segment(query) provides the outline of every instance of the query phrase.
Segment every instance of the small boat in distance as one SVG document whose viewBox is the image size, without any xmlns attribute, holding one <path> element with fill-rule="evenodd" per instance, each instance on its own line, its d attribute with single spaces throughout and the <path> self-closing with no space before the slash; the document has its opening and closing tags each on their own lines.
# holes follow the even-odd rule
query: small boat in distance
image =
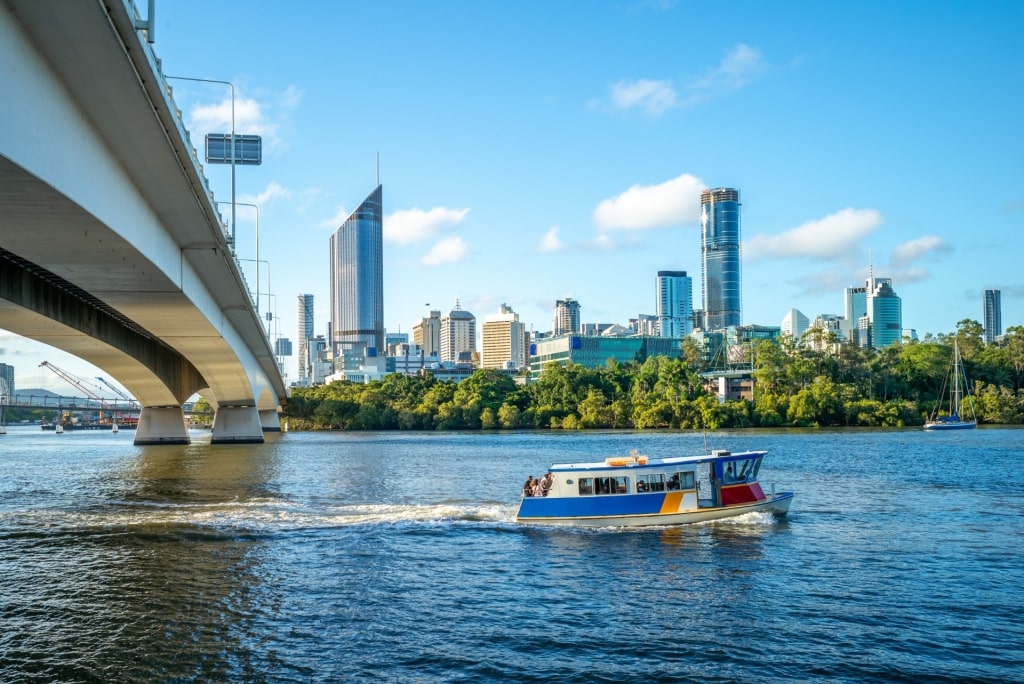
<svg viewBox="0 0 1024 684">
<path fill-rule="evenodd" d="M 718 451 L 698 456 L 649 458 L 634 451 L 629 456 L 609 458 L 601 462 L 553 464 L 540 486 L 530 489 L 524 486 L 524 494 L 516 518 L 517 522 L 543 524 L 594 526 L 632 526 L 685 524 L 718 519 L 760 511 L 783 517 L 787 513 L 794 494 L 790 492 L 765 494 L 756 478 L 766 450 L 737 453 Z"/>
<path fill-rule="evenodd" d="M 924 429 L 930 430 L 972 429 L 976 427 L 977 421 L 970 395 L 969 386 L 960 355 L 957 341 L 954 338 L 954 345 L 950 371 L 944 380 L 939 402 L 929 419 L 925 422 Z M 961 411 L 965 405 L 970 413 L 970 419 L 961 418 Z M 944 406 L 948 406 L 949 413 L 945 415 L 939 415 Z M 949 387 L 948 404 L 944 403 L 947 385 Z M 968 401 L 961 402 L 965 393 Z"/>
</svg>

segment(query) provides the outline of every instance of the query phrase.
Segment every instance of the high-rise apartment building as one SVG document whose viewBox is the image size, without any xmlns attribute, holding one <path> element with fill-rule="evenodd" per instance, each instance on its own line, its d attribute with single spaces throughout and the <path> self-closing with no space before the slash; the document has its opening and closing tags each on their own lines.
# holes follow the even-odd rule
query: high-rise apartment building
<svg viewBox="0 0 1024 684">
<path fill-rule="evenodd" d="M 986 289 L 984 292 L 984 320 L 985 338 L 986 344 L 992 344 L 997 338 L 1003 334 L 1001 319 L 1001 291 L 997 289 Z"/>
<path fill-rule="evenodd" d="M 658 334 L 664 337 L 680 338 L 689 335 L 692 331 L 693 308 L 692 303 L 692 279 L 688 277 L 686 271 L 659 271 L 657 275 L 657 306 L 656 311 Z"/>
<path fill-rule="evenodd" d="M 413 342 L 420 347 L 422 351 L 426 356 L 439 355 L 441 346 L 440 341 L 441 319 L 440 310 L 431 310 L 428 317 L 421 318 L 421 321 L 413 325 Z"/>
<path fill-rule="evenodd" d="M 506 305 L 502 303 L 499 313 L 488 315 L 484 321 L 482 331 L 482 351 L 481 367 L 501 369 L 508 368 L 520 369 L 526 366 L 528 353 L 525 326 L 519 319 L 519 315 Z"/>
<path fill-rule="evenodd" d="M 579 332 L 581 328 L 580 303 L 570 297 L 565 299 L 556 301 L 553 320 L 553 336 Z"/>
<path fill-rule="evenodd" d="M 440 332 L 440 358 L 444 361 L 458 361 L 461 353 L 472 353 L 476 351 L 476 320 L 474 314 L 461 309 L 458 300 L 454 308 L 441 319 Z"/>
<path fill-rule="evenodd" d="M 297 358 L 298 370 L 298 379 L 303 380 L 310 377 L 310 360 L 308 351 L 309 347 L 308 341 L 314 337 L 314 294 L 299 294 L 297 298 L 297 316 L 298 354 Z"/>
<path fill-rule="evenodd" d="M 728 188 L 705 189 L 701 195 L 702 259 L 703 328 L 706 332 L 741 325 L 740 203 L 738 190 Z"/>
<path fill-rule="evenodd" d="M 369 357 L 384 353 L 383 278 L 382 209 L 382 186 L 378 185 L 330 238 L 330 272 L 332 331 L 331 347 L 337 354 L 341 349 L 364 345 Z"/>
</svg>

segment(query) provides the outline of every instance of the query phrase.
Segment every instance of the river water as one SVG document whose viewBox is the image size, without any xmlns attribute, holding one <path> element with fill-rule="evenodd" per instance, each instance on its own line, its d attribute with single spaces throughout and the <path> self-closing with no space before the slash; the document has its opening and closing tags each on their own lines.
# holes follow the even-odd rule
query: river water
<svg viewBox="0 0 1024 684">
<path fill-rule="evenodd" d="M 134 447 L 132 432 L 52 434 L 26 425 L 0 436 L 0 682 L 38 682 L 639 681 L 1024 682 L 1024 429 L 929 433 L 918 430 L 711 433 L 709 448 L 769 450 L 760 474 L 763 487 L 797 492 L 789 517 L 780 521 L 761 514 L 686 527 L 613 530 L 521 526 L 512 522 L 522 481 L 556 461 L 597 460 L 636 448 L 652 457 L 702 452 L 703 435 L 671 432 L 391 433 L 291 433 L 272 436 L 264 446 L 210 446 L 199 431 L 190 447 Z"/>
</svg>

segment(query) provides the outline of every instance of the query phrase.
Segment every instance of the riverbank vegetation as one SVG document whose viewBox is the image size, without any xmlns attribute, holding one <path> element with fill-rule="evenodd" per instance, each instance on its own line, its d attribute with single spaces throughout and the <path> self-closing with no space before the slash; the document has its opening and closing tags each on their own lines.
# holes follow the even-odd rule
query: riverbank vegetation
<svg viewBox="0 0 1024 684">
<path fill-rule="evenodd" d="M 391 375 L 368 384 L 342 383 L 295 389 L 282 415 L 292 429 L 386 430 L 655 428 L 710 429 L 737 427 L 878 426 L 920 426 L 935 407 L 950 363 L 954 338 L 959 343 L 979 423 L 1024 424 L 1024 326 L 1010 327 L 1001 345 L 984 345 L 980 323 L 964 319 L 955 333 L 876 350 L 835 344 L 832 352 L 816 350 L 808 338 L 800 345 L 789 339 L 755 342 L 750 349 L 754 382 L 753 399 L 719 402 L 715 390 L 707 387 L 699 374 L 706 370 L 696 349 L 687 343 L 681 358 L 651 357 L 626 365 L 612 364 L 602 369 L 550 365 L 537 381 L 523 385 L 494 370 L 481 369 L 459 384 L 439 381 L 430 376 Z M 824 350 L 833 340 L 826 335 L 817 341 Z"/>
</svg>

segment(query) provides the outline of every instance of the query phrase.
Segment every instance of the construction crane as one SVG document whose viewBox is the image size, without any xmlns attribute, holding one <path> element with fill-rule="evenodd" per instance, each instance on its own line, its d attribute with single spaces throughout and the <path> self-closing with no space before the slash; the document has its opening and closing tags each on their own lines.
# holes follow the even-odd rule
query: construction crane
<svg viewBox="0 0 1024 684">
<path fill-rule="evenodd" d="M 114 407 L 109 403 L 111 400 L 101 396 L 88 384 L 82 379 L 62 369 L 47 361 L 43 361 L 39 366 L 46 367 L 58 376 L 86 395 L 87 398 L 99 404 L 100 414 L 100 423 L 104 422 L 103 417 L 103 412 L 108 412 L 115 413 L 115 421 L 117 420 L 116 409 L 116 399 Z M 131 420 L 132 402 L 130 399 L 128 419 Z M 125 417 L 123 414 L 120 417 L 123 421 Z"/>
<path fill-rule="evenodd" d="M 110 409 L 106 399 L 99 395 L 79 378 L 47 361 L 43 361 L 39 366 L 46 367 L 54 373 L 77 389 L 85 394 L 87 398 L 100 403 L 101 407 L 106 410 Z"/>
<path fill-rule="evenodd" d="M 96 379 L 112 391 L 118 396 L 128 402 L 130 410 L 136 408 L 138 404 L 136 400 L 120 390 L 102 377 L 96 376 Z"/>
</svg>

